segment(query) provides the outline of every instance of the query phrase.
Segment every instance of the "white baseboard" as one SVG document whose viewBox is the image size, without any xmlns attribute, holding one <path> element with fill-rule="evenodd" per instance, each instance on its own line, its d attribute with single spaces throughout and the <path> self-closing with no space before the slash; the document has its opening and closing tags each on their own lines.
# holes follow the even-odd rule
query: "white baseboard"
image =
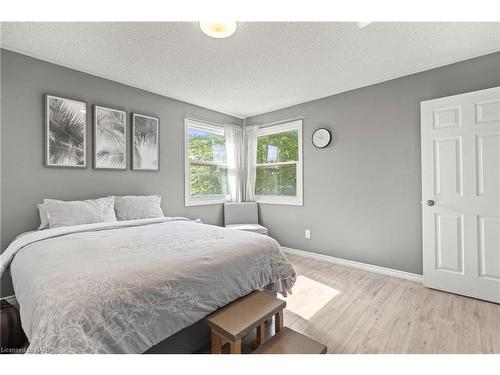
<svg viewBox="0 0 500 375">
<path fill-rule="evenodd" d="M 350 260 L 335 257 L 327 255 L 319 254 L 301 250 L 286 247 L 282 247 L 283 251 L 291 254 L 328 262 L 354 268 L 361 269 L 367 271 L 404 279 L 416 282 L 423 283 L 423 276 L 421 275 L 393 269 Z"/>
</svg>

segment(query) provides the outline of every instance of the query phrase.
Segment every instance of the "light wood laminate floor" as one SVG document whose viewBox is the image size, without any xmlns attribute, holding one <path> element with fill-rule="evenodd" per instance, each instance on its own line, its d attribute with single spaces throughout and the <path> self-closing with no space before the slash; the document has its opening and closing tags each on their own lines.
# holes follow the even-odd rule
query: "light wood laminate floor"
<svg viewBox="0 0 500 375">
<path fill-rule="evenodd" d="M 294 255 L 286 254 L 299 275 L 293 296 L 288 298 L 288 305 L 284 317 L 286 325 L 327 345 L 329 353 L 500 353 L 500 305 L 426 288 L 418 283 Z"/>
</svg>

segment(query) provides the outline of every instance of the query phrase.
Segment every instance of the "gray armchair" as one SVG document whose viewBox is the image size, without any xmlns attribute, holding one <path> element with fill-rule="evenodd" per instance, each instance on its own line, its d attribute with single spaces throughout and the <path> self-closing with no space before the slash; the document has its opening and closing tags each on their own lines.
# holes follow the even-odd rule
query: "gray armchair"
<svg viewBox="0 0 500 375">
<path fill-rule="evenodd" d="M 224 221 L 225 227 L 229 229 L 242 230 L 267 235 L 268 233 L 268 229 L 258 223 L 258 206 L 256 202 L 244 202 L 240 203 L 224 203 Z"/>
</svg>

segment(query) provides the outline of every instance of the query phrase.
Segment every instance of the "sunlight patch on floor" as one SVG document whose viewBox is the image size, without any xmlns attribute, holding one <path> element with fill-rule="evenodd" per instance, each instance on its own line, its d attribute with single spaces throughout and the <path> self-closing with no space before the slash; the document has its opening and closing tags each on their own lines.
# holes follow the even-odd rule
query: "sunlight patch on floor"
<svg viewBox="0 0 500 375">
<path fill-rule="evenodd" d="M 293 294 L 285 298 L 284 299 L 281 295 L 280 298 L 286 301 L 287 305 L 286 309 L 297 315 L 298 315 L 307 320 L 314 316 L 318 312 L 340 293 L 339 291 L 335 289 L 316 281 L 302 275 L 298 276 L 295 284 L 292 290 Z"/>
</svg>

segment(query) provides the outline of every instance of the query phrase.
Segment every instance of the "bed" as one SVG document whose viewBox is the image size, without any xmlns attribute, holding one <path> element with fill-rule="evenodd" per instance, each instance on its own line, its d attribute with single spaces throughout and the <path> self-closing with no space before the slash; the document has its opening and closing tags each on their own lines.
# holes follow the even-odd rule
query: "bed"
<svg viewBox="0 0 500 375">
<path fill-rule="evenodd" d="M 167 338 L 190 327 L 215 310 L 255 290 L 265 290 L 285 294 L 290 292 L 295 280 L 295 272 L 276 241 L 267 236 L 198 223 L 184 218 L 163 217 L 161 218 L 66 226 L 29 233 L 17 238 L 1 256 L 0 270 L 3 274 L 9 267 L 20 308 L 22 324 L 30 343 L 28 353 L 143 353 L 157 346 Z"/>
</svg>

